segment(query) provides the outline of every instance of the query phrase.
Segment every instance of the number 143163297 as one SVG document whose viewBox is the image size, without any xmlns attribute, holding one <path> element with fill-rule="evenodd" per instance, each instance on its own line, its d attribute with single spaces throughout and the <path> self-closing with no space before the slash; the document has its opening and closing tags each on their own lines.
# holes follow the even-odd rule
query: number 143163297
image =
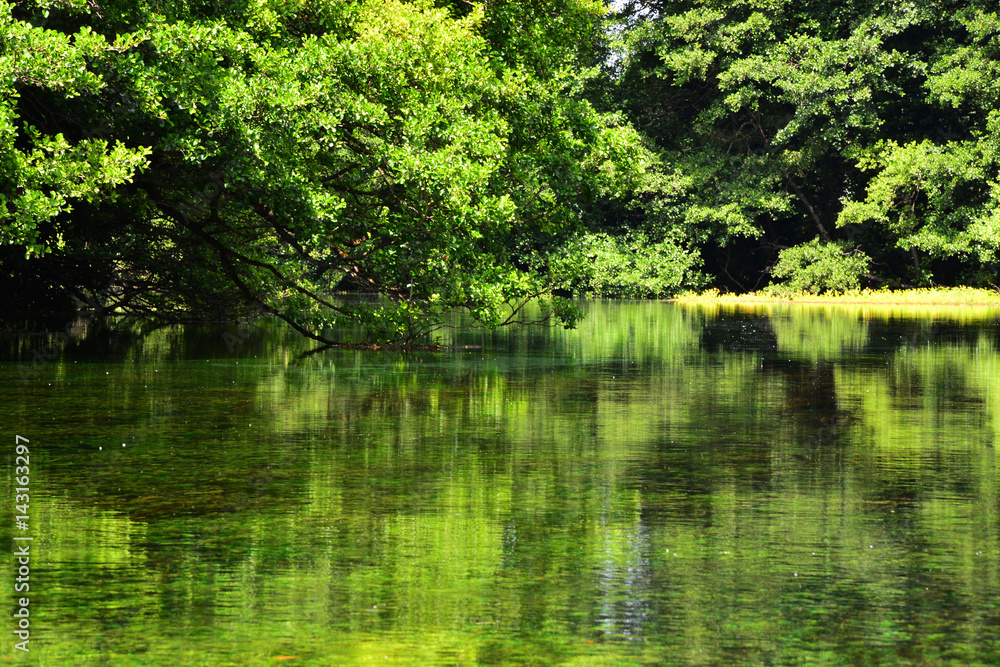
<svg viewBox="0 0 1000 667">
<path fill-rule="evenodd" d="M 31 441 L 17 434 L 15 440 L 15 526 L 22 534 L 14 534 L 14 555 L 16 562 L 16 572 L 14 590 L 18 593 L 28 593 L 30 589 L 30 548 L 32 537 L 23 534 L 28 531 L 29 511 L 29 486 L 30 462 L 28 445 Z M 19 597 L 14 617 L 16 624 L 14 633 L 21 641 L 15 644 L 15 648 L 27 652 L 30 639 L 29 597 Z"/>
</svg>

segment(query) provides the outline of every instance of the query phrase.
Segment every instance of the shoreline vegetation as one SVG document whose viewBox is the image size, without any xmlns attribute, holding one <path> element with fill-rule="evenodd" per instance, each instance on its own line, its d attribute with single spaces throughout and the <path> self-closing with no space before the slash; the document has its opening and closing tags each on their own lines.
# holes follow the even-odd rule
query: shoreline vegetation
<svg viewBox="0 0 1000 667">
<path fill-rule="evenodd" d="M 921 319 L 965 323 L 1000 319 L 1000 292 L 986 289 L 963 287 L 939 287 L 896 290 L 876 290 L 868 289 L 818 295 L 806 292 L 801 292 L 778 296 L 759 292 L 744 294 L 726 294 L 711 290 L 700 293 L 688 293 L 669 300 L 680 305 L 715 315 L 727 312 L 764 313 L 781 317 L 788 315 L 790 310 L 802 307 L 814 316 L 826 319 L 846 317 L 864 320 Z"/>
<path fill-rule="evenodd" d="M 877 305 L 966 306 L 1000 306 L 1000 291 L 990 289 L 963 287 L 936 287 L 893 290 L 874 290 L 870 289 L 852 290 L 837 293 L 817 294 L 803 292 L 775 295 L 764 292 L 752 292 L 744 294 L 722 293 L 717 290 L 707 290 L 703 292 L 683 294 L 669 300 L 681 303 L 755 304 Z"/>
</svg>

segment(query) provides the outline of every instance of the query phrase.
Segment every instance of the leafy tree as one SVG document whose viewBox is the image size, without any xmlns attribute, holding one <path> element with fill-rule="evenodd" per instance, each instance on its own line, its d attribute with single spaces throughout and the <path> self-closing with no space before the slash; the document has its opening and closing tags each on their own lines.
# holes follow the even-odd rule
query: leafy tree
<svg viewBox="0 0 1000 667">
<path fill-rule="evenodd" d="M 562 41 L 595 24 L 593 2 L 566 3 L 583 17 L 564 33 L 555 30 L 530 58 L 515 39 L 502 51 L 501 13 L 516 15 L 527 6 L 514 3 L 486 13 L 480 6 L 460 17 L 422 2 L 288 3 L 276 1 L 208 7 L 194 3 L 166 7 L 145 3 L 7 5 L 5 30 L 48 46 L 31 49 L 38 62 L 19 65 L 20 48 L 6 48 L 5 138 L 3 242 L 28 254 L 10 280 L 41 267 L 46 255 L 92 267 L 55 287 L 85 300 L 151 316 L 181 318 L 233 316 L 255 310 L 277 315 L 309 337 L 328 342 L 327 328 L 346 322 L 363 323 L 374 340 L 411 340 L 440 325 L 443 311 L 460 306 L 489 328 L 517 318 L 525 301 L 549 295 L 555 284 L 546 259 L 579 223 L 579 201 L 629 186 L 643 167 L 642 148 L 634 133 L 613 115 L 601 115 L 581 96 L 573 46 Z M 388 298 L 368 303 L 331 297 L 344 278 Z M 571 326 L 577 314 L 566 303 L 549 296 L 546 313 Z"/>
<path fill-rule="evenodd" d="M 956 117 L 956 123 L 938 129 L 940 136 L 905 142 L 887 140 L 856 150 L 858 166 L 872 174 L 862 195 L 846 202 L 838 218 L 838 225 L 878 224 L 889 230 L 898 247 L 910 250 L 915 269 L 921 270 L 920 252 L 929 258 L 957 258 L 968 266 L 965 277 L 977 282 L 994 282 L 1000 247 L 1000 190 L 997 185 L 1000 163 L 997 139 L 1000 123 L 1000 16 L 980 8 L 966 7 L 952 18 L 962 41 L 957 45 L 943 45 L 929 66 L 926 85 L 929 100 Z M 931 277 L 929 269 L 922 269 L 928 281 Z"/>
<path fill-rule="evenodd" d="M 903 3 L 766 0 L 666 0 L 628 3 L 618 17 L 623 39 L 617 74 L 617 99 L 639 129 L 653 139 L 662 152 L 665 166 L 641 194 L 645 215 L 630 226 L 676 229 L 699 247 L 720 284 L 744 289 L 755 285 L 777 258 L 778 250 L 813 238 L 854 243 L 870 255 L 885 278 L 905 282 L 980 280 L 995 273 L 997 192 L 998 44 L 1000 28 L 995 7 L 974 0 Z"/>
<path fill-rule="evenodd" d="M 772 270 L 772 276 L 785 281 L 769 287 L 770 291 L 778 294 L 799 292 L 822 293 L 828 291 L 857 290 L 860 286 L 860 279 L 866 275 L 869 269 L 870 260 L 863 252 L 847 250 L 842 244 L 835 242 L 820 242 L 818 238 L 780 252 L 778 261 Z"/>
</svg>

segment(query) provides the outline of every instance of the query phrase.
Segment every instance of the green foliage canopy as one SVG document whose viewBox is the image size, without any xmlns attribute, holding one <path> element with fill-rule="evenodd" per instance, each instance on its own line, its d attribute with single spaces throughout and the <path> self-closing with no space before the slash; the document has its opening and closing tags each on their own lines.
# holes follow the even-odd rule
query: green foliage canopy
<svg viewBox="0 0 1000 667">
<path fill-rule="evenodd" d="M 599 115 L 581 94 L 583 75 L 572 68 L 580 53 L 565 37 L 599 30 L 600 5 L 588 0 L 566 3 L 575 22 L 563 32 L 537 29 L 534 56 L 520 49 L 518 39 L 493 43 L 503 19 L 544 20 L 517 2 L 455 15 L 424 2 L 299 3 L 274 1 L 209 8 L 195 3 L 164 6 L 142 2 L 4 4 L 3 30 L 16 38 L 6 40 L 0 65 L 5 76 L 0 132 L 4 145 L 0 238 L 13 274 L 50 272 L 50 284 L 85 301 L 160 317 L 230 316 L 255 310 L 280 316 L 306 335 L 326 342 L 326 328 L 345 322 L 363 322 L 374 340 L 410 340 L 438 326 L 445 310 L 461 306 L 488 328 L 515 319 L 525 301 L 551 294 L 548 256 L 580 223 L 580 201 L 634 184 L 646 161 L 636 134 L 613 115 Z M 388 298 L 375 303 L 334 300 L 329 294 L 345 279 Z M 574 310 L 548 296 L 549 311 L 568 326 L 575 320 Z"/>
<path fill-rule="evenodd" d="M 872 258 L 877 280 L 916 284 L 940 282 L 989 282 L 997 271 L 1000 157 L 996 146 L 1000 121 L 1000 18 L 994 4 L 976 0 L 886 3 L 855 0 L 844 2 L 773 0 L 664 0 L 628 3 L 618 17 L 621 39 L 615 100 L 662 151 L 664 167 L 641 195 L 645 217 L 631 226 L 681 231 L 706 257 L 708 269 L 729 287 L 751 288 L 774 263 L 780 250 L 816 238 L 856 245 Z"/>
</svg>

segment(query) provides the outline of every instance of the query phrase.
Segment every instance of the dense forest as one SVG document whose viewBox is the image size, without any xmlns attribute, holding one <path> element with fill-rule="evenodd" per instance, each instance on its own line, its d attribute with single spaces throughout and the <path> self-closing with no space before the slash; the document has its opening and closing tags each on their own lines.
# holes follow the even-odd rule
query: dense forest
<svg viewBox="0 0 1000 667">
<path fill-rule="evenodd" d="M 30 326 L 86 308 L 168 321 L 221 320 L 273 314 L 317 341 L 341 323 L 363 324 L 372 340 L 412 339 L 441 325 L 446 311 L 461 307 L 487 328 L 526 319 L 523 303 L 542 303 L 541 316 L 572 326 L 579 314 L 566 295 L 665 297 L 690 289 L 827 291 L 869 286 L 994 285 L 1000 239 L 1000 14 L 987 0 L 798 0 L 633 0 L 608 5 L 600 0 L 374 1 L 312 0 L 26 0 L 0 3 L 0 313 Z M 379 293 L 381 299 L 344 297 L 343 292 Z"/>
</svg>

